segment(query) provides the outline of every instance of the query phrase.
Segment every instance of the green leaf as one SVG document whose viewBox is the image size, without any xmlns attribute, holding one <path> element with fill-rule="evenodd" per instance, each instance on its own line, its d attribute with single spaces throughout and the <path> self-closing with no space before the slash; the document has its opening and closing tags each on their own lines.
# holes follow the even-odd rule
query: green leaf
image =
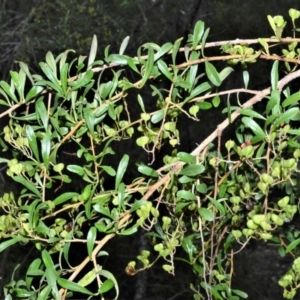
<svg viewBox="0 0 300 300">
<path fill-rule="evenodd" d="M 138 171 L 143 174 L 147 176 L 153 177 L 157 177 L 159 176 L 157 172 L 153 169 L 145 165 L 141 165 L 139 166 L 138 167 Z"/>
<path fill-rule="evenodd" d="M 188 99 L 183 101 L 186 102 L 193 98 L 194 98 L 200 94 L 209 90 L 210 88 L 211 90 L 211 86 L 208 82 L 204 82 L 202 83 L 192 90 L 190 96 L 187 98 Z"/>
<path fill-rule="evenodd" d="M 17 103 L 19 102 L 15 94 L 15 92 L 13 88 L 6 82 L 1 80 L 0 85 L 8 96 L 15 102 Z"/>
<path fill-rule="evenodd" d="M 198 107 L 202 110 L 208 110 L 212 108 L 212 104 L 208 102 L 202 101 L 200 102 L 198 102 L 196 103 Z"/>
<path fill-rule="evenodd" d="M 248 294 L 242 291 L 234 289 L 230 290 L 233 291 L 231 292 L 237 295 L 242 298 L 247 299 L 248 298 Z"/>
<path fill-rule="evenodd" d="M 282 106 L 285 107 L 289 106 L 299 101 L 300 99 L 300 92 L 298 92 L 293 94 L 287 98 L 282 102 Z"/>
<path fill-rule="evenodd" d="M 247 71 L 243 71 L 243 76 L 244 86 L 246 90 L 248 88 L 249 80 L 249 72 Z"/>
<path fill-rule="evenodd" d="M 200 207 L 198 211 L 200 215 L 204 220 L 208 221 L 212 221 L 214 220 L 214 216 L 213 212 L 205 208 Z"/>
<path fill-rule="evenodd" d="M 210 62 L 206 61 L 205 62 L 205 68 L 206 74 L 208 78 L 211 82 L 213 84 L 218 87 L 219 86 L 220 86 L 222 82 L 218 73 L 215 67 Z"/>
<path fill-rule="evenodd" d="M 13 238 L 8 240 L 1 243 L 0 244 L 0 253 L 4 251 L 7 248 L 21 241 L 20 240 L 20 239 L 16 237 L 17 238 Z"/>
<path fill-rule="evenodd" d="M 25 98 L 26 101 L 30 100 L 40 94 L 41 90 L 42 92 L 44 88 L 42 87 L 44 86 L 40 86 L 36 85 L 32 87 L 27 94 Z"/>
<path fill-rule="evenodd" d="M 94 73 L 90 68 L 84 75 L 78 78 L 79 79 L 73 82 L 71 82 L 68 84 L 72 87 L 72 91 L 73 91 L 85 86 L 90 83 L 93 77 Z"/>
<path fill-rule="evenodd" d="M 245 115 L 250 117 L 257 118 L 261 119 L 266 120 L 266 118 L 252 109 L 248 108 L 243 108 L 245 109 L 242 109 L 238 112 L 242 115 Z"/>
<path fill-rule="evenodd" d="M 76 173 L 80 176 L 83 176 L 85 173 L 85 171 L 83 167 L 76 165 L 68 165 L 67 167 L 67 171 L 68 169 L 71 172 Z"/>
<path fill-rule="evenodd" d="M 206 40 L 208 36 L 210 30 L 211 29 L 207 28 L 203 36 L 201 44 L 201 48 L 202 56 L 205 57 L 205 54 L 204 53 Z"/>
<path fill-rule="evenodd" d="M 278 66 L 279 62 L 280 61 L 276 60 L 275 61 L 273 64 L 271 72 L 271 82 L 272 88 L 273 90 L 277 90 L 278 86 Z"/>
<path fill-rule="evenodd" d="M 65 65 L 64 63 L 60 69 L 60 79 L 63 92 L 64 95 L 66 96 L 67 91 L 68 77 L 69 64 L 67 63 L 65 63 Z"/>
<path fill-rule="evenodd" d="M 193 260 L 193 255 L 195 251 L 196 253 L 196 247 L 194 245 L 192 239 L 193 241 L 194 236 L 192 235 L 189 236 L 184 238 L 182 242 L 182 246 L 184 250 L 185 250 L 189 257 L 189 261 L 192 262 Z"/>
<path fill-rule="evenodd" d="M 29 266 L 26 273 L 26 284 L 27 288 L 31 288 L 32 282 L 34 277 L 31 275 L 29 274 L 34 274 L 36 271 L 44 273 L 41 269 L 40 271 L 39 269 L 41 265 L 41 260 L 40 258 L 36 258 L 36 259 L 32 261 L 32 262 Z"/>
<path fill-rule="evenodd" d="M 109 279 L 104 282 L 102 284 L 98 292 L 102 294 L 107 292 L 113 288 L 114 286 L 114 284 L 112 280 Z"/>
<path fill-rule="evenodd" d="M 46 107 L 43 101 L 43 99 L 45 98 L 41 97 L 36 101 L 35 109 L 36 107 L 36 112 L 37 112 L 40 118 L 41 119 L 45 130 L 47 130 L 48 124 L 48 115 Z"/>
<path fill-rule="evenodd" d="M 41 153 L 43 161 L 47 169 L 48 169 L 49 165 L 49 160 L 51 148 L 51 136 L 49 132 L 46 132 L 44 135 L 42 140 L 41 141 Z"/>
<path fill-rule="evenodd" d="M 47 65 L 45 63 L 41 62 L 39 64 L 42 70 L 46 76 L 50 81 L 52 83 L 51 86 L 53 89 L 59 93 L 62 93 L 62 89 L 58 80 L 56 77 L 56 74 L 54 74 L 53 70 Z"/>
<path fill-rule="evenodd" d="M 102 168 L 107 174 L 111 176 L 115 176 L 116 174 L 116 172 L 112 167 L 108 166 L 100 166 L 100 168 Z"/>
<path fill-rule="evenodd" d="M 24 177 L 18 176 L 14 176 L 13 179 L 15 181 L 22 184 L 23 185 L 29 190 L 33 192 L 37 197 L 41 198 L 41 194 L 34 184 L 30 181 L 26 180 Z"/>
<path fill-rule="evenodd" d="M 291 108 L 286 111 L 278 118 L 276 120 L 274 123 L 274 125 L 275 127 L 282 123 L 289 123 L 289 122 L 293 117 L 299 113 L 299 109 L 298 107 L 294 107 L 292 108 Z"/>
<path fill-rule="evenodd" d="M 128 63 L 128 61 L 129 57 L 125 55 L 115 54 L 110 54 L 109 57 L 109 61 L 110 61 L 116 64 L 123 65 L 127 65 Z"/>
<path fill-rule="evenodd" d="M 196 189 L 199 193 L 206 194 L 207 192 L 207 185 L 205 183 L 201 183 L 196 185 Z"/>
<path fill-rule="evenodd" d="M 153 114 L 151 118 L 151 122 L 155 124 L 156 123 L 160 122 L 163 119 L 164 115 L 164 110 L 160 110 L 158 111 L 157 111 Z"/>
<path fill-rule="evenodd" d="M 230 67 L 228 67 L 224 68 L 219 74 L 219 77 L 221 81 L 224 81 L 234 70 L 234 69 Z"/>
<path fill-rule="evenodd" d="M 176 204 L 175 211 L 176 215 L 178 212 L 182 212 L 183 208 L 189 205 L 191 203 L 187 202 L 180 202 Z"/>
<path fill-rule="evenodd" d="M 202 173 L 205 169 L 205 167 L 201 164 L 197 164 L 199 165 L 190 165 L 182 169 L 179 173 L 179 174 L 189 176 L 196 176 Z"/>
<path fill-rule="evenodd" d="M 114 276 L 113 275 L 113 274 L 106 270 L 102 270 L 98 271 L 99 275 L 106 277 L 106 278 L 111 280 L 113 283 L 116 291 L 116 295 L 115 299 L 118 299 L 119 293 L 119 289 L 118 284 Z"/>
<path fill-rule="evenodd" d="M 196 163 L 196 158 L 195 156 L 185 152 L 179 152 L 177 155 L 177 156 L 180 160 L 180 161 L 188 163 Z"/>
<path fill-rule="evenodd" d="M 87 286 L 88 285 L 94 281 L 96 277 L 96 273 L 97 274 L 95 269 L 93 269 L 87 273 L 79 280 L 77 284 L 83 287 Z"/>
<path fill-rule="evenodd" d="M 200 42 L 203 34 L 204 32 L 205 27 L 204 26 L 204 22 L 199 20 L 195 25 L 193 33 L 193 49 L 195 49 Z"/>
<path fill-rule="evenodd" d="M 196 198 L 195 194 L 191 193 L 193 192 L 183 190 L 179 190 L 176 194 L 177 197 L 187 200 L 196 200 Z"/>
<path fill-rule="evenodd" d="M 39 161 L 39 154 L 38 147 L 34 130 L 33 129 L 30 125 L 26 125 L 25 130 L 25 134 L 28 140 L 30 148 L 34 155 L 37 160 Z"/>
<path fill-rule="evenodd" d="M 288 245 L 285 251 L 287 253 L 291 252 L 291 251 L 297 247 L 300 242 L 300 239 L 297 239 L 295 240 Z"/>
<path fill-rule="evenodd" d="M 88 129 L 92 136 L 94 136 L 94 127 L 95 119 L 92 109 L 88 107 L 87 107 L 83 109 L 85 119 Z"/>
<path fill-rule="evenodd" d="M 176 40 L 173 47 L 172 52 L 172 61 L 173 65 L 176 65 L 176 58 L 178 51 L 180 47 L 180 44 L 183 38 L 180 38 Z"/>
<path fill-rule="evenodd" d="M 87 67 L 89 68 L 87 69 L 91 69 L 92 65 L 94 62 L 96 57 L 98 44 L 97 41 L 97 37 L 94 33 L 92 40 L 90 51 Z"/>
<path fill-rule="evenodd" d="M 56 64 L 53 54 L 51 53 L 53 52 L 48 51 L 46 55 L 46 62 L 49 67 L 50 67 L 53 72 L 56 78 L 57 71 Z"/>
<path fill-rule="evenodd" d="M 122 180 L 128 165 L 129 159 L 129 157 L 126 153 L 122 158 L 119 164 L 117 171 L 115 183 L 115 189 L 118 190 L 118 188 Z"/>
<path fill-rule="evenodd" d="M 215 108 L 219 107 L 219 105 L 221 101 L 220 97 L 219 96 L 215 96 L 212 100 L 212 103 Z"/>
<path fill-rule="evenodd" d="M 125 40 L 123 40 L 119 50 L 119 54 L 122 55 L 123 55 L 127 47 L 130 37 L 128 36 L 123 39 Z"/>
<path fill-rule="evenodd" d="M 87 246 L 88 254 L 91 260 L 92 256 L 90 255 L 92 255 L 92 251 L 93 251 L 96 238 L 97 234 L 97 229 L 95 227 L 91 227 L 87 235 Z"/>
<path fill-rule="evenodd" d="M 53 202 L 56 206 L 61 204 L 73 198 L 78 196 L 80 194 L 76 192 L 67 192 L 65 193 L 64 193 L 60 195 L 56 198 L 53 201 Z"/>
<path fill-rule="evenodd" d="M 221 200 L 225 199 L 224 198 L 222 199 L 218 199 L 218 200 L 211 198 L 213 197 L 208 196 L 208 197 L 210 201 L 217 209 L 220 213 L 225 214 L 226 212 L 226 210 L 224 206 L 222 205 Z"/>
<path fill-rule="evenodd" d="M 157 60 L 167 53 L 171 50 L 173 46 L 172 43 L 168 42 L 164 44 L 163 44 L 157 52 L 154 57 L 155 62 Z"/>
<path fill-rule="evenodd" d="M 79 285 L 79 284 L 68 280 L 63 278 L 57 278 L 57 281 L 60 286 L 65 289 L 68 290 L 84 294 L 91 295 L 92 297 L 93 293 L 89 291 L 89 290 L 84 287 Z"/>
<path fill-rule="evenodd" d="M 266 134 L 258 124 L 257 122 L 252 119 L 248 117 L 244 117 L 243 116 L 242 121 L 246 127 L 250 128 L 255 134 L 256 135 L 262 139 L 266 137 Z"/>
<path fill-rule="evenodd" d="M 157 65 L 159 69 L 165 76 L 166 77 L 171 81 L 173 80 L 171 72 L 168 70 L 168 66 L 167 65 L 163 60 L 159 60 L 157 63 Z"/>
<path fill-rule="evenodd" d="M 143 76 L 142 81 L 139 86 L 141 89 L 147 81 L 151 75 L 153 67 L 154 61 L 154 53 L 152 48 L 150 46 L 148 49 L 148 57 Z"/>
</svg>

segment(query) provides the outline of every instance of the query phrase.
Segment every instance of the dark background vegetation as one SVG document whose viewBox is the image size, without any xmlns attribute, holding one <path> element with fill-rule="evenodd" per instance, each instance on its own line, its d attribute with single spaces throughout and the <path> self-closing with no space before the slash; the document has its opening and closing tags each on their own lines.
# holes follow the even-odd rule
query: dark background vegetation
<svg viewBox="0 0 300 300">
<path fill-rule="evenodd" d="M 235 0 L 228 1 L 206 0 L 76 0 L 63 1 L 59 0 L 1 0 L 0 5 L 0 80 L 9 80 L 9 70 L 17 69 L 16 61 L 25 61 L 33 72 L 38 72 L 38 63 L 44 60 L 45 54 L 49 51 L 56 55 L 67 49 L 74 49 L 77 55 L 88 55 L 93 34 L 97 35 L 99 47 L 99 60 L 107 44 L 111 46 L 111 52 L 117 52 L 122 41 L 126 36 L 130 36 L 130 42 L 126 53 L 132 55 L 136 53 L 137 48 L 145 42 L 154 42 L 158 44 L 175 41 L 179 37 L 187 38 L 196 21 L 202 19 L 211 28 L 209 40 L 219 41 L 240 38 L 270 37 L 272 33 L 267 20 L 267 15 L 282 15 L 288 19 L 288 8 L 299 8 L 299 0 L 266 0 L 262 1 L 252 0 L 245 1 Z M 114 273 L 120 285 L 120 299 L 163 299 L 193 299 L 188 284 L 194 280 L 188 266 L 178 263 L 176 267 L 176 278 L 162 271 L 160 265 L 156 266 L 143 275 L 143 281 L 146 285 L 145 294 L 141 296 L 137 292 L 136 277 L 128 277 L 124 272 L 127 262 L 134 259 L 141 249 L 141 243 L 146 243 L 137 236 L 128 238 L 120 237 L 108 243 L 106 251 L 110 253 L 109 258 L 103 260 L 104 267 Z M 282 299 L 282 291 L 277 282 L 290 266 L 291 261 L 287 258 L 280 258 L 276 251 L 262 242 L 253 244 L 236 256 L 234 287 L 249 293 L 249 299 L 265 300 L 270 299 Z M 22 263 L 16 275 L 24 273 L 26 266 L 36 254 L 35 249 L 30 246 L 17 246 L 0 254 L 0 287 L 9 280 L 15 263 Z M 199 117 L 205 126 L 201 127 L 201 121 L 196 129 L 187 127 L 183 139 L 188 151 L 192 150 L 196 142 L 207 136 L 220 120 L 220 114 L 211 115 L 207 113 Z M 249 70 L 251 76 L 250 83 L 252 87 L 265 87 L 269 85 L 269 76 L 270 64 L 265 72 L 263 67 Z M 6 191 L 18 192 L 15 187 L 5 175 L 5 170 L 0 164 L 0 196 Z M 225 88 L 241 87 L 240 71 L 230 77 Z M 73 253 L 74 263 L 80 260 L 80 249 Z M 291 24 L 288 24 L 284 36 L 291 36 Z M 6 121 L 0 118 L 0 130 Z M 0 113 L 6 108 L 0 106 Z M 2 152 L 0 156 L 6 156 Z"/>
</svg>

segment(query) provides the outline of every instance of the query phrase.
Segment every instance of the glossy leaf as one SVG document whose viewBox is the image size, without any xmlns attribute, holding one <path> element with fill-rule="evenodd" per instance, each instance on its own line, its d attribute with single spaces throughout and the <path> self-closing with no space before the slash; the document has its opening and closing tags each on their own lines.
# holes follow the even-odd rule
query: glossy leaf
<svg viewBox="0 0 300 300">
<path fill-rule="evenodd" d="M 36 258 L 36 259 L 32 261 L 27 270 L 26 275 L 26 284 L 27 288 L 31 288 L 32 282 L 34 277 L 31 275 L 29 274 L 33 274 L 36 271 L 43 271 L 38 269 L 41 265 L 41 260 L 40 258 Z"/>
<path fill-rule="evenodd" d="M 199 20 L 195 25 L 194 27 L 193 36 L 193 48 L 195 49 L 200 42 L 203 34 L 204 32 L 205 27 L 204 26 L 204 22 Z"/>
<path fill-rule="evenodd" d="M 205 54 L 204 53 L 206 40 L 208 36 L 210 30 L 208 27 L 205 31 L 205 32 L 202 38 L 201 47 L 202 56 L 205 57 Z"/>
<path fill-rule="evenodd" d="M 126 153 L 122 158 L 119 164 L 117 171 L 115 185 L 115 189 L 118 190 L 118 188 L 122 180 L 128 165 L 129 159 L 129 157 Z"/>
<path fill-rule="evenodd" d="M 180 160 L 180 161 L 188 163 L 196 163 L 196 158 L 195 156 L 185 152 L 179 152 L 177 155 L 177 156 Z"/>
<path fill-rule="evenodd" d="M 300 92 L 296 92 L 298 93 L 295 93 L 291 95 L 282 102 L 282 106 L 285 107 L 292 105 L 300 100 Z"/>
<path fill-rule="evenodd" d="M 53 200 L 53 202 L 55 205 L 59 205 L 73 198 L 78 196 L 79 194 L 76 192 L 67 192 L 65 193 L 64 193 L 60 195 Z"/>
<path fill-rule="evenodd" d="M 154 177 L 158 177 L 158 173 L 153 169 L 145 165 L 142 165 L 138 166 L 138 171 L 143 174 L 147 176 Z"/>
<path fill-rule="evenodd" d="M 167 65 L 163 60 L 159 60 L 157 63 L 157 65 L 160 71 L 171 81 L 173 80 L 171 72 L 168 70 L 168 66 Z"/>
<path fill-rule="evenodd" d="M 25 179 L 24 177 L 20 176 L 14 176 L 13 179 L 15 181 L 22 184 L 23 185 L 29 190 L 34 193 L 37 197 L 41 198 L 41 194 L 40 192 L 32 182 Z"/>
<path fill-rule="evenodd" d="M 48 51 L 46 55 L 46 62 L 49 67 L 50 67 L 53 72 L 54 76 L 56 77 L 57 72 L 56 63 L 53 55 L 52 52 Z"/>
<path fill-rule="evenodd" d="M 145 70 L 143 75 L 142 82 L 140 84 L 140 88 L 142 88 L 149 78 L 152 72 L 154 61 L 154 53 L 152 48 L 150 46 L 148 49 L 148 58 L 146 63 Z"/>
<path fill-rule="evenodd" d="M 258 124 L 257 122 L 252 119 L 248 117 L 244 117 L 243 116 L 242 121 L 245 125 L 246 126 L 252 130 L 255 134 L 256 135 L 261 138 L 265 138 L 266 136 L 265 132 L 262 129 Z"/>
<path fill-rule="evenodd" d="M 276 60 L 275 61 L 273 64 L 271 72 L 271 85 L 273 90 L 277 90 L 278 84 L 278 75 L 279 77 L 278 70 L 278 66 L 279 62 L 280 61 Z"/>
<path fill-rule="evenodd" d="M 123 55 L 127 47 L 130 37 L 128 36 L 123 39 L 125 40 L 123 40 L 119 50 L 119 54 L 122 55 Z"/>
<path fill-rule="evenodd" d="M 157 111 L 153 114 L 151 118 L 151 122 L 155 124 L 159 122 L 163 119 L 164 115 L 164 110 L 161 110 Z"/>
<path fill-rule="evenodd" d="M 19 238 L 13 238 L 11 239 L 10 239 L 1 243 L 0 244 L 0 253 L 4 251 L 7 248 L 21 241 L 20 240 Z"/>
<path fill-rule="evenodd" d="M 39 152 L 36 138 L 35 133 L 33 129 L 30 125 L 26 125 L 25 129 L 25 133 L 29 143 L 29 145 L 36 159 L 39 161 Z"/>
<path fill-rule="evenodd" d="M 76 165 L 68 165 L 67 167 L 67 171 L 68 170 L 71 172 L 76 173 L 80 176 L 83 176 L 85 172 L 84 168 L 80 166 Z"/>
<path fill-rule="evenodd" d="M 89 290 L 82 286 L 77 283 L 73 282 L 63 278 L 57 278 L 57 281 L 59 285 L 63 288 L 67 290 L 76 292 L 88 295 L 93 295 L 93 293 L 89 291 Z"/>
<path fill-rule="evenodd" d="M 116 291 L 116 295 L 115 299 L 118 299 L 119 295 L 119 289 L 117 281 L 112 273 L 106 270 L 101 270 L 97 272 L 100 274 L 98 275 L 100 275 L 107 278 L 108 279 L 110 279 L 113 283 Z"/>
<path fill-rule="evenodd" d="M 252 109 L 248 108 L 244 109 L 242 109 L 238 112 L 242 115 L 245 115 L 253 118 L 257 118 L 261 119 L 266 120 L 266 118 Z"/>
<path fill-rule="evenodd" d="M 223 199 L 219 199 L 217 200 L 213 198 L 208 196 L 208 197 L 210 201 L 217 209 L 220 213 L 224 214 L 226 213 L 226 209 L 225 208 L 222 204 L 221 201 Z"/>
<path fill-rule="evenodd" d="M 199 208 L 199 210 L 198 210 L 200 215 L 204 220 L 208 221 L 212 221 L 214 220 L 214 216 L 213 212 L 205 208 L 201 208 L 203 207 Z"/>
<path fill-rule="evenodd" d="M 41 153 L 43 161 L 47 169 L 48 169 L 49 165 L 49 161 L 51 148 L 51 136 L 49 132 L 46 132 L 43 137 L 41 141 Z"/>
<path fill-rule="evenodd" d="M 295 240 L 288 245 L 285 251 L 287 253 L 291 252 L 291 251 L 297 247 L 300 243 L 300 239 L 297 239 Z"/>
<path fill-rule="evenodd" d="M 196 198 L 195 194 L 189 191 L 183 190 L 179 190 L 176 194 L 177 197 L 187 200 L 196 200 Z"/>
<path fill-rule="evenodd" d="M 44 98 L 42 97 L 40 97 L 36 102 L 35 108 L 36 106 L 36 111 L 41 119 L 45 130 L 47 130 L 48 124 L 48 115 L 46 107 L 43 101 Z"/>
<path fill-rule="evenodd" d="M 87 286 L 88 285 L 93 282 L 96 278 L 96 274 L 97 274 L 95 269 L 92 269 L 92 270 L 88 272 L 79 280 L 77 284 L 83 287 Z"/>
<path fill-rule="evenodd" d="M 116 172 L 112 167 L 108 166 L 100 166 L 100 168 L 104 170 L 107 174 L 111 176 L 115 176 L 116 174 Z"/>
<path fill-rule="evenodd" d="M 129 57 L 125 55 L 115 54 L 111 54 L 109 57 L 109 61 L 110 61 L 116 64 L 123 65 L 127 65 L 128 63 L 128 61 Z"/>
<path fill-rule="evenodd" d="M 99 293 L 105 293 L 112 289 L 114 286 L 114 284 L 112 280 L 108 279 L 109 280 L 104 281 L 101 286 L 99 290 Z"/>
<path fill-rule="evenodd" d="M 248 87 L 249 81 L 250 75 L 249 77 L 249 72 L 247 71 L 243 71 L 243 76 L 244 86 L 246 90 Z"/>
<path fill-rule="evenodd" d="M 41 92 L 42 90 L 43 92 L 43 87 L 41 86 L 36 85 L 32 87 L 27 94 L 25 98 L 26 101 L 30 100 L 35 97 L 39 95 Z"/>
<path fill-rule="evenodd" d="M 13 88 L 6 82 L 1 80 L 0 85 L 8 96 L 15 102 L 17 103 L 19 102 L 15 94 L 15 92 Z"/>
<path fill-rule="evenodd" d="M 183 168 L 179 173 L 179 174 L 189 176 L 196 176 L 202 173 L 205 169 L 205 167 L 203 165 L 199 164 L 197 165 L 190 165 L 186 167 Z"/>
<path fill-rule="evenodd" d="M 299 113 L 299 108 L 297 107 L 293 107 L 284 112 L 280 117 L 276 119 L 274 123 L 275 125 L 276 126 L 284 122 L 289 123 L 290 120 Z"/>
<path fill-rule="evenodd" d="M 222 82 L 220 78 L 219 74 L 214 66 L 214 65 L 207 61 L 205 61 L 205 68 L 206 74 L 208 78 L 211 82 L 213 84 L 218 87 L 219 86 L 220 86 Z"/>
<path fill-rule="evenodd" d="M 181 42 L 183 38 L 179 38 L 181 39 L 177 39 L 174 43 L 174 45 L 172 51 L 172 61 L 173 65 L 176 65 L 176 58 L 178 51 L 180 47 Z"/>
<path fill-rule="evenodd" d="M 96 57 L 98 44 L 97 41 L 97 37 L 94 33 L 92 40 L 89 56 L 88 61 L 88 63 L 87 66 L 89 70 L 91 68 L 93 63 L 94 63 Z"/>
<path fill-rule="evenodd" d="M 95 118 L 93 112 L 91 108 L 86 107 L 86 108 L 83 109 L 85 119 L 88 129 L 92 136 L 94 136 L 94 128 Z"/>
<path fill-rule="evenodd" d="M 87 248 L 89 257 L 92 258 L 92 251 L 93 251 L 96 238 L 97 234 L 97 229 L 95 227 L 91 227 L 87 235 Z"/>
</svg>

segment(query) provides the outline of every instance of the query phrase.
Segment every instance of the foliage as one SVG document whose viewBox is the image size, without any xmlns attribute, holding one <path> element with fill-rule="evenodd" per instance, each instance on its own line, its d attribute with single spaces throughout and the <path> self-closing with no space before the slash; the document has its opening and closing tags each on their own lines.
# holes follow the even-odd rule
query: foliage
<svg viewBox="0 0 300 300">
<path fill-rule="evenodd" d="M 293 24 L 293 38 L 282 38 L 282 30 L 286 23 L 281 16 L 267 17 L 276 37 L 252 40 L 206 43 L 209 32 L 199 20 L 185 46 L 181 39 L 160 46 L 153 43 L 147 43 L 139 47 L 135 58 L 125 54 L 129 38 L 124 38 L 118 53 L 111 53 L 107 46 L 102 60 L 96 60 L 98 42 L 94 35 L 88 59 L 82 56 L 68 62 L 69 49 L 56 57 L 49 51 L 44 62 L 39 63 L 41 74 L 32 74 L 25 62 L 19 62 L 20 71 L 10 71 L 11 82 L 0 81 L 1 105 L 8 108 L 0 117 L 9 116 L 0 141 L 3 149 L 12 153 L 12 159 L 1 157 L 0 162 L 7 164 L 7 174 L 20 186 L 20 194 L 7 193 L 1 199 L 0 252 L 17 243 L 34 243 L 41 256 L 32 261 L 23 280 L 12 280 L 5 288 L 6 299 L 64 299 L 77 292 L 90 296 L 104 294 L 114 288 L 117 299 L 119 292 L 118 283 L 114 275 L 98 263 L 97 256 L 108 255 L 103 249 L 106 243 L 117 235 L 135 235 L 140 227 L 145 229 L 152 244 L 152 251 L 144 250 L 137 254 L 137 260 L 129 262 L 125 272 L 131 276 L 149 268 L 160 259 L 164 261 L 161 267 L 168 273 L 175 274 L 174 259 L 180 259 L 190 265 L 197 278 L 197 284 L 191 284 L 195 299 L 238 299 L 247 297 L 246 293 L 231 288 L 234 255 L 245 248 L 251 239 L 266 241 L 277 246 L 281 254 L 290 253 L 296 258 L 292 268 L 278 283 L 284 287 L 284 298 L 293 299 L 299 284 L 298 231 L 288 224 L 298 215 L 297 165 L 300 155 L 298 120 L 300 93 L 292 90 L 290 83 L 300 76 L 298 68 L 300 51 L 297 46 L 295 19 L 299 18 L 299 11 L 291 9 L 289 13 Z M 224 110 L 224 121 L 190 153 L 178 150 L 180 143 L 179 116 L 184 115 L 197 123 L 200 111 L 218 109 L 221 95 L 227 95 L 227 106 Z M 233 90 L 221 90 L 224 81 L 235 70 L 230 66 L 212 63 L 226 61 L 232 66 L 240 64 L 244 67 L 262 60 L 274 60 L 270 73 L 271 87 L 258 91 L 248 90 L 249 76 L 247 69 L 243 73 L 244 87 Z M 149 155 L 150 163 L 133 160 L 132 150 L 124 149 L 116 167 L 107 163 L 110 156 L 117 160 L 113 145 L 127 139 L 132 140 Z M 70 265 L 69 249 L 78 243 L 86 243 L 86 257 L 75 267 Z M 238 117 L 241 121 L 236 128 L 236 140 L 222 140 L 222 132 Z M 133 161 L 139 174 L 129 182 L 127 175 Z M 222 47 L 220 56 L 206 56 L 209 47 Z M 156 151 L 167 145 L 173 149 L 161 159 Z M 80 177 L 83 187 L 80 192 L 75 191 L 72 182 Z M 239 99 L 239 93 L 251 94 L 251 98 L 241 104 Z M 150 88 L 153 94 L 150 100 L 145 97 L 143 91 Z M 287 75 L 280 78 L 280 64 L 286 67 Z M 230 94 L 237 94 L 237 104 L 230 104 Z M 89 290 L 90 282 L 97 282 L 98 290 Z M 262 112 L 256 108 L 260 101 L 266 102 Z M 177 257 L 179 247 L 185 251 L 185 257 Z M 92 266 L 89 271 L 82 271 L 91 260 Z M 282 55 L 277 54 L 275 45 L 282 47 Z M 59 263 L 53 260 L 54 253 L 59 253 Z M 155 162 L 162 166 L 156 169 L 151 166 Z M 72 155 L 72 163 L 63 157 Z"/>
</svg>

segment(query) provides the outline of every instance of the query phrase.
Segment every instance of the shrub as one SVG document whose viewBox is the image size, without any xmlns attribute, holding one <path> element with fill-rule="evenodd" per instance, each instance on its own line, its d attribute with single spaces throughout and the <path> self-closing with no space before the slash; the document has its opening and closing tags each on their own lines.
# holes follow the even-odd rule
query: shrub
<svg viewBox="0 0 300 300">
<path fill-rule="evenodd" d="M 231 289 L 234 255 L 245 248 L 251 239 L 267 241 L 277 246 L 280 254 L 291 253 L 295 258 L 292 268 L 278 282 L 284 289 L 284 298 L 293 299 L 299 284 L 298 231 L 288 224 L 298 215 L 297 167 L 300 155 L 298 130 L 300 92 L 293 92 L 291 83 L 300 76 L 298 40 L 295 36 L 297 30 L 294 22 L 300 15 L 299 11 L 291 9 L 289 13 L 293 24 L 293 38 L 283 38 L 282 33 L 287 22 L 280 16 L 267 16 L 275 37 L 252 40 L 240 40 L 206 43 L 209 32 L 201 21 L 197 22 L 186 44 L 182 46 L 182 39 L 161 46 L 148 42 L 137 49 L 137 57 L 124 55 L 129 38 L 124 39 L 117 54 L 110 53 L 107 46 L 102 60 L 96 60 L 97 40 L 94 35 L 88 59 L 82 56 L 68 63 L 68 50 L 56 57 L 48 51 L 45 61 L 39 64 L 41 74 L 31 74 L 29 67 L 21 61 L 19 72 L 11 71 L 11 83 L 0 81 L 1 105 L 7 107 L 0 117 L 9 116 L 1 137 L 2 150 L 11 151 L 11 159 L 1 158 L 0 163 L 7 163 L 7 174 L 19 186 L 20 194 L 5 193 L 0 201 L 2 211 L 0 231 L 0 252 L 17 243 L 33 243 L 40 252 L 40 257 L 31 262 L 24 279 L 8 283 L 4 290 L 6 298 L 49 299 L 64 299 L 76 292 L 89 296 L 104 294 L 114 288 L 118 298 L 118 283 L 114 275 L 97 263 L 97 256 L 108 254 L 102 249 L 108 241 L 118 235 L 136 235 L 140 227 L 144 228 L 153 245 L 151 251 L 142 250 L 135 261 L 129 261 L 125 271 L 127 275 L 134 275 L 151 267 L 159 258 L 163 260 L 162 268 L 168 273 L 175 274 L 174 262 L 180 247 L 187 255 L 181 259 L 190 265 L 199 283 L 191 285 L 195 299 L 236 299 L 248 297 L 243 291 Z M 202 110 L 220 110 L 221 96 L 227 96 L 223 120 L 207 138 L 199 143 L 191 153 L 179 150 L 181 135 L 179 121 L 181 116 L 199 123 L 198 127 L 204 126 L 198 118 Z M 250 73 L 246 69 L 249 64 L 257 64 L 261 60 L 274 61 L 270 72 L 271 86 L 261 90 L 249 90 Z M 133 152 L 123 147 L 121 157 L 116 156 L 114 146 L 127 139 L 134 141 L 134 148 L 144 149 L 150 161 L 135 161 Z M 244 86 L 237 89 L 222 90 L 225 79 L 231 75 L 236 65 L 241 65 L 245 68 L 242 74 Z M 86 254 L 81 263 L 73 268 L 69 264 L 70 249 L 78 243 L 86 243 Z M 238 118 L 241 123 L 235 123 L 235 138 L 224 140 L 223 131 Z M 210 47 L 222 47 L 219 56 L 206 56 Z M 137 170 L 132 181 L 127 178 L 129 166 Z M 242 93 L 251 97 L 242 103 L 238 97 Z M 89 290 L 88 285 L 95 281 L 98 286 L 97 290 Z M 53 253 L 60 253 L 60 263 L 54 262 Z M 162 148 L 167 152 L 162 159 L 156 151 Z M 89 271 L 81 271 L 91 260 L 92 266 Z M 237 97 L 236 103 L 231 104 L 230 97 L 234 93 Z M 287 74 L 281 77 L 279 70 L 283 65 Z M 112 157 L 117 164 L 110 164 L 108 157 Z M 83 190 L 77 191 L 74 180 Z M 81 228 L 88 224 L 87 233 Z M 152 98 L 146 93 L 151 88 Z M 153 169 L 154 162 L 159 166 Z"/>
</svg>

